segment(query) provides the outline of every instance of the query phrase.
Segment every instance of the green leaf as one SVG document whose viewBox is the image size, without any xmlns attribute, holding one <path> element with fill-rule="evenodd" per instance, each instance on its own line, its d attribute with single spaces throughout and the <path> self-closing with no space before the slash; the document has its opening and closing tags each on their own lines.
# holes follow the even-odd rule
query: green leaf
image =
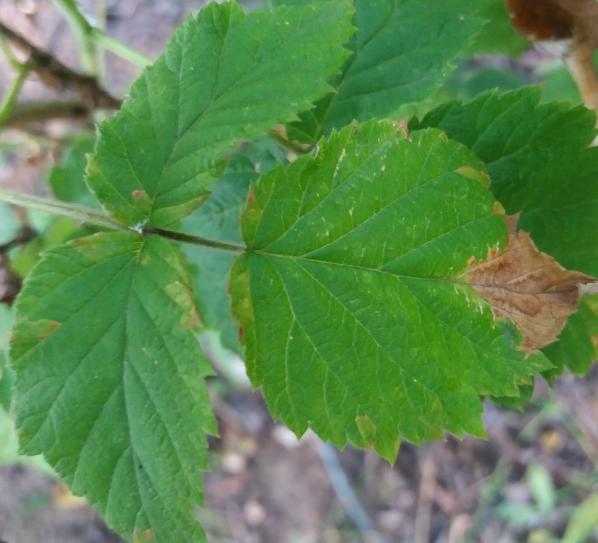
<svg viewBox="0 0 598 543">
<path fill-rule="evenodd" d="M 113 529 L 129 539 L 173 543 L 204 541 L 203 532 L 195 520 L 193 506 L 202 502 L 201 471 L 206 467 L 207 457 L 205 433 L 215 429 L 204 379 L 208 371 L 193 331 L 197 321 L 189 282 L 177 251 L 164 239 L 125 233 L 97 234 L 48 251 L 29 277 L 17 303 L 17 321 L 12 335 L 11 359 L 16 375 L 16 414 L 22 449 L 26 454 L 43 453 L 50 465 L 62 476 L 76 494 L 85 495 Z"/>
<path fill-rule="evenodd" d="M 584 500 L 574 512 L 570 520 L 563 538 L 562 543 L 584 543 L 588 541 L 591 536 L 597 532 L 597 524 L 598 494 L 594 493 Z"/>
<path fill-rule="evenodd" d="M 297 7 L 281 8 L 271 12 L 256 12 L 246 15 L 236 3 L 210 3 L 195 17 L 189 18 L 177 31 L 162 56 L 134 85 L 120 112 L 100 125 L 97 146 L 88 166 L 88 183 L 102 204 L 114 217 L 131 226 L 140 225 L 166 226 L 184 217 L 202 203 L 212 179 L 211 168 L 223 151 L 242 140 L 254 139 L 276 124 L 293 120 L 298 112 L 309 109 L 314 101 L 331 91 L 327 80 L 338 72 L 348 53 L 342 46 L 350 38 L 352 8 L 349 0 L 336 0 Z"/>
<path fill-rule="evenodd" d="M 69 218 L 52 216 L 45 213 L 29 210 L 28 215 L 29 223 L 37 234 L 30 242 L 13 250 L 10 255 L 11 268 L 21 277 L 27 276 L 39 260 L 39 255 L 44 251 L 71 240 L 95 233 L 96 229 L 92 227 L 82 226 Z"/>
<path fill-rule="evenodd" d="M 598 227 L 598 185 L 595 181 L 598 171 L 598 148 L 589 148 L 596 135 L 594 114 L 582 107 L 570 107 L 564 103 L 539 104 L 540 92 L 538 88 L 525 89 L 502 94 L 488 93 L 465 105 L 457 102 L 446 104 L 431 112 L 421 122 L 412 122 L 412 128 L 437 127 L 445 131 L 450 137 L 468 146 L 485 162 L 492 179 L 492 190 L 509 214 L 521 213 L 518 227 L 530 233 L 539 249 L 554 257 L 568 269 L 575 269 L 593 276 L 598 275 L 598 247 L 595 242 L 595 233 Z"/>
<path fill-rule="evenodd" d="M 66 150 L 60 163 L 52 168 L 48 180 L 54 196 L 61 201 L 76 203 L 90 207 L 97 207 L 97 202 L 93 197 L 85 183 L 84 179 L 87 160 L 87 154 L 93 153 L 95 139 L 93 135 L 85 133 L 78 135 Z"/>
<path fill-rule="evenodd" d="M 242 148 L 232 156 L 224 175 L 212 186 L 212 193 L 204 205 L 182 221 L 182 230 L 217 241 L 234 244 L 241 244 L 240 219 L 241 210 L 246 200 L 250 183 L 258 178 L 261 172 L 267 172 L 277 165 L 286 161 L 284 155 L 272 141 L 265 139 Z M 202 322 L 206 327 L 221 331 L 223 345 L 237 353 L 240 349 L 237 326 L 232 317 L 227 289 L 229 271 L 236 255 L 207 247 L 196 245 L 185 245 L 183 249 L 187 259 L 196 269 L 193 279 L 193 284 L 196 295 Z"/>
<path fill-rule="evenodd" d="M 553 511 L 557 504 L 557 495 L 553 479 L 550 472 L 542 465 L 538 463 L 532 463 L 527 467 L 526 477 L 529 488 L 533 497 L 539 513 L 546 515 Z"/>
<path fill-rule="evenodd" d="M 555 366 L 544 376 L 549 377 L 557 377 L 567 367 L 575 374 L 581 376 L 586 375 L 592 365 L 598 358 L 598 296 L 592 296 L 581 300 L 578 312 L 571 316 L 565 328 L 557 341 L 543 350 L 546 355 Z"/>
<path fill-rule="evenodd" d="M 594 276 L 598 275 L 598 247 L 595 234 L 598 229 L 598 147 L 589 147 L 596 135 L 594 114 L 582 107 L 571 107 L 562 103 L 539 104 L 540 90 L 528 88 L 504 94 L 488 93 L 465 105 L 457 102 L 446 104 L 431 112 L 421 122 L 412 122 L 412 128 L 441 127 L 450 137 L 467 145 L 485 162 L 492 179 L 491 189 L 510 215 L 520 212 L 519 228 L 530 233 L 539 249 L 556 258 L 562 265 Z M 582 314 L 573 317 L 564 332 L 560 342 L 549 347 L 547 353 L 557 367 L 569 366 L 576 374 L 585 370 L 597 356 L 588 328 L 597 326 L 598 316 L 582 309 Z"/>
<path fill-rule="evenodd" d="M 322 134 L 329 134 L 332 129 L 343 127 L 354 119 L 360 121 L 397 115 L 401 106 L 424 100 L 434 94 L 453 67 L 453 62 L 462 55 L 485 24 L 485 20 L 475 14 L 479 9 L 480 0 L 355 0 L 357 34 L 350 47 L 354 54 L 345 66 L 343 73 L 334 83 L 335 93 L 322 100 L 315 109 L 303 115 L 301 122 L 291 125 L 290 136 L 314 144 Z"/>
<path fill-rule="evenodd" d="M 12 372 L 8 366 L 8 334 L 13 322 L 13 316 L 12 309 L 7 304 L 0 304 L 0 410 L 3 408 L 8 411 L 11 402 L 13 377 Z"/>
<path fill-rule="evenodd" d="M 19 445 L 17 432 L 13 420 L 8 412 L 0 406 L 0 465 L 15 464 L 25 464 L 36 468 L 44 472 L 48 475 L 56 477 L 54 473 L 44 460 L 42 456 L 26 456 L 19 453 Z"/>
<path fill-rule="evenodd" d="M 478 36 L 468 52 L 471 54 L 504 54 L 512 56 L 516 56 L 531 47 L 531 43 L 520 35 L 513 27 L 510 22 L 510 18 L 506 8 L 506 4 L 505 0 L 491 0 L 487 6 L 481 8 L 479 13 L 487 22 L 483 30 Z"/>
<path fill-rule="evenodd" d="M 490 68 L 483 64 L 477 63 L 464 62 L 447 80 L 441 92 L 436 96 L 437 100 L 433 107 L 437 107 L 448 100 L 457 98 L 469 100 L 476 97 L 484 92 L 497 89 L 504 91 L 509 91 L 514 90 L 526 85 L 526 81 L 522 74 L 513 72 L 511 69 L 506 69 Z M 424 114 L 434 108 L 429 108 L 423 112 Z"/>
<path fill-rule="evenodd" d="M 0 245 L 8 243 L 14 239 L 18 233 L 21 227 L 21 225 L 16 215 L 7 203 L 0 201 Z"/>
<path fill-rule="evenodd" d="M 286 170 L 279 168 L 261 178 L 242 218 L 243 235 L 250 252 L 237 259 L 230 278 L 233 306 L 245 339 L 248 373 L 255 386 L 262 386 L 271 411 L 299 434 L 309 427 L 341 447 L 348 442 L 373 448 L 389 459 L 394 459 L 401 439 L 417 442 L 441 437 L 443 432 L 483 434 L 481 396 L 518 396 L 518 384 L 529 382 L 533 373 L 549 365 L 541 354 L 527 357 L 515 349 L 520 336 L 508 322 L 496 319 L 462 276 L 471 258 L 484 259 L 490 247 L 503 247 L 507 233 L 503 218 L 493 213 L 495 203 L 478 160 L 467 149 L 434 130 L 414 133 L 410 141 L 401 136 L 390 123 L 370 123 L 360 127 L 350 126 L 321 144 L 316 155 L 300 158 Z"/>
</svg>

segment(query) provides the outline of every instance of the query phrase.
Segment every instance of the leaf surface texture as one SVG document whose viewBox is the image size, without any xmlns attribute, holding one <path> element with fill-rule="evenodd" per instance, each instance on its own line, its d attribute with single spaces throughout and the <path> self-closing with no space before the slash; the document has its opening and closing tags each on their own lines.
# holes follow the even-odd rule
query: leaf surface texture
<svg viewBox="0 0 598 543">
<path fill-rule="evenodd" d="M 238 259 L 230 277 L 234 308 L 245 342 L 249 376 L 256 386 L 262 386 L 272 412 L 300 434 L 311 426 L 320 436 L 341 446 L 348 442 L 373 448 L 393 460 L 401 439 L 417 442 L 440 437 L 443 432 L 482 434 L 480 396 L 518 396 L 518 385 L 529 381 L 533 373 L 549 365 L 542 355 L 526 357 L 515 348 L 521 339 L 509 321 L 496 320 L 462 275 L 471 258 L 484 259 L 490 248 L 501 249 L 508 238 L 503 217 L 493 214 L 495 203 L 478 160 L 464 147 L 448 140 L 439 130 L 420 131 L 409 141 L 389 123 L 370 122 L 359 128 L 352 125 L 321 144 L 316 155 L 299 159 L 286 170 L 277 169 L 261 178 L 242 217 L 242 229 L 249 253 Z"/>
<path fill-rule="evenodd" d="M 16 373 L 16 414 L 22 449 L 27 454 L 43 453 L 50 465 L 62 476 L 76 494 L 85 495 L 113 529 L 135 541 L 171 543 L 204 541 L 203 532 L 194 518 L 193 506 L 202 503 L 201 472 L 207 465 L 206 432 L 214 432 L 215 427 L 204 379 L 208 371 L 193 331 L 198 322 L 187 277 L 178 253 L 168 242 L 156 237 L 143 238 L 132 233 L 97 234 L 48 251 L 29 277 L 18 301 L 17 318 L 12 337 L 11 360 Z"/>
</svg>

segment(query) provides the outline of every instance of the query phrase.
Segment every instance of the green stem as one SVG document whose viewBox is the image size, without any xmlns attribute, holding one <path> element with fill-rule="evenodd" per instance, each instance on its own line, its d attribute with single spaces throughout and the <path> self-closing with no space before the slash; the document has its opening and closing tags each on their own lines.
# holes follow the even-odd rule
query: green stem
<svg viewBox="0 0 598 543">
<path fill-rule="evenodd" d="M 139 66 L 141 68 L 145 68 L 153 62 L 150 58 L 137 51 L 120 41 L 108 35 L 102 30 L 98 28 L 94 28 L 93 31 L 94 40 L 98 45 L 135 65 Z"/>
<path fill-rule="evenodd" d="M 0 48 L 5 57 L 15 71 L 18 71 L 21 64 L 15 56 L 6 39 L 2 36 L 0 36 Z"/>
<path fill-rule="evenodd" d="M 134 231 L 146 235 L 158 235 L 179 242 L 203 246 L 229 252 L 242 253 L 246 251 L 246 247 L 238 245 L 225 243 L 189 234 L 158 228 L 145 228 L 139 231 L 116 221 L 99 211 L 73 204 L 66 203 L 55 200 L 8 190 L 0 188 L 0 200 L 15 205 L 33 209 L 69 218 L 75 221 L 83 223 L 121 231 Z"/>
<path fill-rule="evenodd" d="M 75 0 L 53 0 L 54 5 L 63 15 L 71 27 L 79 42 L 79 46 L 82 65 L 85 72 L 91 75 L 97 75 L 97 54 L 96 45 L 94 39 L 94 28 L 84 15 L 79 10 Z"/>
<path fill-rule="evenodd" d="M 54 4 L 64 15 L 79 38 L 82 46 L 82 56 L 84 64 L 93 58 L 94 75 L 97 70 L 97 52 L 95 48 L 97 45 L 138 66 L 144 68 L 151 64 L 152 60 L 125 44 L 105 33 L 103 30 L 92 25 L 88 20 L 78 9 L 76 4 L 76 0 L 53 0 Z M 94 47 L 92 56 L 89 44 Z"/>
<path fill-rule="evenodd" d="M 184 243 L 195 245 L 199 245 L 211 248 L 228 252 L 241 253 L 246 252 L 247 248 L 240 245 L 226 243 L 208 239 L 198 236 L 170 230 L 158 228 L 148 228 L 143 229 L 143 233 L 149 235 L 158 235 L 165 238 Z"/>
<path fill-rule="evenodd" d="M 30 64 L 19 64 L 17 68 L 17 74 L 2 101 L 0 104 L 0 128 L 4 127 L 4 126 L 10 118 L 14 107 L 16 103 L 21 90 L 31 70 Z"/>
<path fill-rule="evenodd" d="M 27 194 L 4 189 L 0 189 L 0 200 L 4 201 L 11 204 L 41 211 L 73 219 L 74 221 L 116 230 L 126 231 L 130 229 L 126 226 L 108 217 L 101 212 L 81 206 L 66 203 L 55 200 Z"/>
<path fill-rule="evenodd" d="M 98 26 L 103 31 L 105 31 L 107 27 L 107 0 L 97 0 L 95 14 Z M 103 49 L 98 52 L 97 56 L 98 72 L 97 77 L 104 86 L 106 81 L 106 65 L 105 52 Z"/>
</svg>

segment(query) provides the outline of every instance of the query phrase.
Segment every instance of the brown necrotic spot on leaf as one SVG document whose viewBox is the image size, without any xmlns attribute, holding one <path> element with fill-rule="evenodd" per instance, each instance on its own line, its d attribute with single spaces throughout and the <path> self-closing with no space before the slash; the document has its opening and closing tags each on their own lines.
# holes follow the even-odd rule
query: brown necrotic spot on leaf
<svg viewBox="0 0 598 543">
<path fill-rule="evenodd" d="M 53 320 L 38 320 L 36 321 L 22 321 L 19 330 L 19 335 L 14 330 L 11 334 L 9 341 L 11 345 L 11 356 L 14 363 L 30 350 L 37 346 L 41 342 L 47 339 L 60 329 L 61 323 Z"/>
<path fill-rule="evenodd" d="M 523 335 L 524 342 L 521 348 L 524 352 L 532 353 L 555 341 L 564 327 L 569 316 L 576 311 L 580 295 L 580 285 L 593 283 L 597 280 L 578 272 L 567 271 L 548 255 L 539 251 L 527 233 L 523 232 L 511 232 L 506 250 L 499 253 L 493 251 L 485 261 L 474 263 L 467 273 L 468 280 L 477 293 L 491 305 L 494 314 L 498 317 L 510 319 Z"/>
<path fill-rule="evenodd" d="M 133 534 L 133 543 L 154 543 L 154 535 L 152 530 L 148 529 L 144 530 L 136 529 Z"/>
</svg>

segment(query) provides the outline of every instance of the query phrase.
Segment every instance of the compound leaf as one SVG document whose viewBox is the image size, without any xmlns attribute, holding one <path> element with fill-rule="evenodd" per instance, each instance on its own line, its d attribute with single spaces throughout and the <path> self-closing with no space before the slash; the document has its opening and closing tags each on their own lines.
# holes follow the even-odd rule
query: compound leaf
<svg viewBox="0 0 598 543">
<path fill-rule="evenodd" d="M 468 284 L 465 272 L 473 259 L 485 259 L 490 248 L 503 249 L 507 236 L 504 218 L 495 213 L 495 203 L 478 160 L 466 148 L 435 130 L 416 132 L 409 141 L 389 123 L 372 122 L 360 127 L 350 126 L 319 145 L 317 154 L 301 158 L 287 169 L 277 168 L 260 179 L 242 218 L 243 235 L 250 252 L 238 258 L 230 275 L 233 306 L 245 339 L 248 374 L 256 386 L 262 386 L 272 412 L 300 434 L 311 426 L 319 435 L 341 446 L 348 442 L 371 447 L 393 460 L 401 439 L 417 442 L 440 437 L 443 432 L 483 434 L 480 396 L 519 396 L 518 384 L 529 383 L 532 373 L 550 366 L 542 355 L 526 356 L 517 349 L 522 337 L 508 321 L 494 318 L 490 309 Z"/>
<path fill-rule="evenodd" d="M 343 46 L 353 31 L 351 24 L 352 8 L 350 0 L 335 0 L 302 6 L 280 8 L 271 12 L 255 12 L 247 15 L 236 3 L 211 3 L 179 28 L 158 61 L 146 71 L 134 85 L 120 112 L 100 125 L 96 151 L 89 162 L 87 181 L 104 207 L 119 220 L 131 226 L 147 224 L 164 226 L 179 220 L 201 204 L 212 179 L 211 168 L 222 152 L 239 141 L 254 139 L 276 124 L 290 121 L 331 90 L 327 80 L 337 73 L 349 53 Z"/>
<path fill-rule="evenodd" d="M 476 15 L 480 8 L 480 0 L 355 0 L 357 33 L 351 45 L 353 55 L 347 63 L 341 76 L 334 82 L 335 92 L 320 102 L 316 108 L 302 116 L 302 121 L 291 126 L 289 135 L 314 144 L 322 134 L 328 134 L 332 129 L 343 127 L 353 120 L 363 121 L 373 118 L 384 118 L 397 113 L 401 106 L 426 99 L 434 93 L 453 68 L 453 62 L 467 50 L 475 36 L 486 24 L 485 19 Z"/>
<path fill-rule="evenodd" d="M 17 302 L 17 318 L 11 341 L 11 361 L 16 374 L 16 414 L 22 450 L 28 455 L 43 453 L 50 465 L 66 480 L 76 494 L 85 495 L 112 528 L 131 540 L 142 542 L 177 543 L 204 541 L 203 533 L 194 516 L 193 506 L 202 502 L 201 472 L 206 466 L 207 457 L 205 432 L 215 431 L 204 379 L 208 371 L 193 331 L 198 322 L 189 285 L 178 252 L 164 239 L 114 232 L 81 239 L 48 251 L 29 277 Z"/>
</svg>

